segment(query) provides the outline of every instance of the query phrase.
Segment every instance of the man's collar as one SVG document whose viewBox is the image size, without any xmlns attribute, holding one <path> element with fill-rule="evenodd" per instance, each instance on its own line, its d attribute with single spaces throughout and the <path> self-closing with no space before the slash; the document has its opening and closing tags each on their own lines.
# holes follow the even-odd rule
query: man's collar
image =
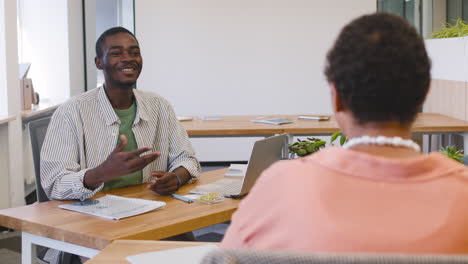
<svg viewBox="0 0 468 264">
<path fill-rule="evenodd" d="M 106 94 L 105 90 L 103 86 L 100 86 L 98 89 L 97 99 L 101 107 L 102 113 L 104 117 L 106 124 L 106 125 L 110 125 L 114 123 L 119 121 L 119 118 L 115 112 L 111 104 L 109 99 Z"/>
<path fill-rule="evenodd" d="M 103 86 L 98 88 L 98 93 L 97 97 L 103 113 L 106 125 L 110 125 L 120 120 L 113 108 Z M 134 94 L 136 102 L 137 108 L 137 112 L 135 117 L 134 124 L 138 123 L 142 119 L 146 121 L 150 120 L 149 119 L 148 111 L 144 103 L 144 98 L 142 98 L 138 91 L 134 90 Z"/>
<path fill-rule="evenodd" d="M 143 98 L 138 90 L 133 90 L 137 106 L 137 113 L 135 119 L 135 123 L 138 123 L 140 118 L 143 120 L 148 121 L 149 121 L 149 116 L 147 106 L 144 102 L 145 99 Z"/>
</svg>

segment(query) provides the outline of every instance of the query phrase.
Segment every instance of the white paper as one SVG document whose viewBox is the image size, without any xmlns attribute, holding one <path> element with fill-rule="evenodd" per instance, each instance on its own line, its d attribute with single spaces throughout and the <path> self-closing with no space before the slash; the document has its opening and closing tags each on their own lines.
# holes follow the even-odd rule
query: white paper
<svg viewBox="0 0 468 264">
<path fill-rule="evenodd" d="M 218 246 L 211 244 L 207 244 L 207 245 L 187 247 L 183 247 L 169 250 L 157 251 L 135 255 L 127 257 L 127 260 L 133 264 L 143 264 L 166 263 L 189 264 L 196 264 L 200 263 L 204 256 L 209 252 L 213 250 L 218 248 Z"/>
<path fill-rule="evenodd" d="M 293 123 L 293 121 L 288 119 L 278 118 L 274 119 L 254 119 L 250 121 L 256 123 L 261 123 L 277 125 L 292 123 Z"/>
<path fill-rule="evenodd" d="M 193 117 L 187 116 L 179 116 L 177 117 L 178 121 L 189 121 L 193 120 Z"/>
<path fill-rule="evenodd" d="M 166 204 L 165 202 L 123 197 L 112 195 L 107 195 L 98 199 L 68 204 L 59 205 L 60 208 L 66 209 L 109 219 L 113 219 L 115 220 L 141 214 L 164 207 Z"/>
<path fill-rule="evenodd" d="M 200 116 L 200 118 L 201 120 L 210 121 L 222 120 L 223 118 L 220 116 Z"/>
<path fill-rule="evenodd" d="M 245 176 L 248 164 L 231 164 L 224 176 L 229 177 L 243 177 Z"/>
</svg>

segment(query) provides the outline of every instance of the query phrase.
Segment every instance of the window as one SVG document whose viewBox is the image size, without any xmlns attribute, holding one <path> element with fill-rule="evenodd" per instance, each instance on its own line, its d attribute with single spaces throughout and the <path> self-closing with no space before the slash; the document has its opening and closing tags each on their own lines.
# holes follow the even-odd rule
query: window
<svg viewBox="0 0 468 264">
<path fill-rule="evenodd" d="M 415 27 L 420 34 L 425 38 L 430 38 L 434 29 L 439 28 L 446 22 L 446 5 L 445 1 L 435 0 L 377 0 L 377 7 L 378 11 L 389 12 L 400 16 L 404 18 Z"/>
<path fill-rule="evenodd" d="M 460 18 L 464 20 L 464 21 L 468 21 L 468 1 L 466 0 L 448 0 L 446 1 L 447 7 L 447 22 L 449 23 L 453 23 L 458 19 Z"/>
<path fill-rule="evenodd" d="M 47 0 L 43 1 L 29 0 L 18 0 L 17 4 L 18 16 L 18 55 L 19 63 L 30 63 L 31 65 L 28 75 L 32 80 L 34 89 L 39 95 L 42 103 L 59 103 L 64 101 L 70 97 L 70 70 L 69 49 L 68 6 L 67 1 L 57 0 Z"/>
<path fill-rule="evenodd" d="M 378 11 L 384 11 L 386 12 L 395 14 L 405 18 L 412 24 L 415 25 L 415 0 L 378 0 L 377 3 L 377 7 Z"/>
<path fill-rule="evenodd" d="M 95 43 L 98 37 L 106 30 L 112 27 L 120 26 L 124 27 L 130 31 L 135 33 L 134 26 L 134 0 L 85 0 L 85 20 L 86 26 L 85 30 L 86 38 L 86 68 L 87 90 L 90 90 L 102 85 L 104 82 L 104 78 L 102 72 L 96 69 L 94 61 L 95 53 Z"/>
</svg>

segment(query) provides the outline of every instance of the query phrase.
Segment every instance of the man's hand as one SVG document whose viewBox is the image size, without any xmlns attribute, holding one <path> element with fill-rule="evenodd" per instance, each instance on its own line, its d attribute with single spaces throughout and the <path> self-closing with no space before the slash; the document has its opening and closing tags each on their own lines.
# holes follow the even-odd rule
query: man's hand
<svg viewBox="0 0 468 264">
<path fill-rule="evenodd" d="M 178 188 L 178 182 L 177 177 L 174 173 L 170 172 L 158 171 L 156 171 L 151 174 L 154 178 L 152 182 L 148 185 L 148 188 L 157 193 L 161 195 L 168 195 L 174 193 Z"/>
<path fill-rule="evenodd" d="M 150 150 L 150 147 L 144 147 L 128 152 L 123 152 L 124 149 L 127 143 L 127 139 L 124 135 L 120 135 L 121 142 L 113 151 L 103 163 L 97 167 L 86 172 L 84 179 L 84 186 L 89 189 L 94 189 L 100 186 L 104 182 L 117 177 L 141 170 L 160 156 L 160 152 L 154 152 L 141 156 L 140 155 Z"/>
<path fill-rule="evenodd" d="M 161 195 L 168 195 L 173 193 L 179 189 L 177 188 L 186 183 L 191 177 L 189 172 L 183 167 L 176 168 L 173 172 L 155 171 L 150 175 L 154 177 L 152 182 L 148 184 L 148 188 L 157 193 Z M 180 186 L 178 184 L 177 175 L 180 176 Z"/>
</svg>

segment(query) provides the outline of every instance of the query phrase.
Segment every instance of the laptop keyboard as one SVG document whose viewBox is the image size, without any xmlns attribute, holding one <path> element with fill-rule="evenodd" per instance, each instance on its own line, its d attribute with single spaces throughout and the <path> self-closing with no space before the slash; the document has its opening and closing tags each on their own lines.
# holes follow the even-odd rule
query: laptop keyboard
<svg viewBox="0 0 468 264">
<path fill-rule="evenodd" d="M 233 182 L 224 186 L 221 191 L 219 191 L 220 193 L 230 195 L 236 195 L 240 193 L 241 191 L 242 185 L 242 181 L 240 180 L 236 180 L 236 182 Z"/>
</svg>

